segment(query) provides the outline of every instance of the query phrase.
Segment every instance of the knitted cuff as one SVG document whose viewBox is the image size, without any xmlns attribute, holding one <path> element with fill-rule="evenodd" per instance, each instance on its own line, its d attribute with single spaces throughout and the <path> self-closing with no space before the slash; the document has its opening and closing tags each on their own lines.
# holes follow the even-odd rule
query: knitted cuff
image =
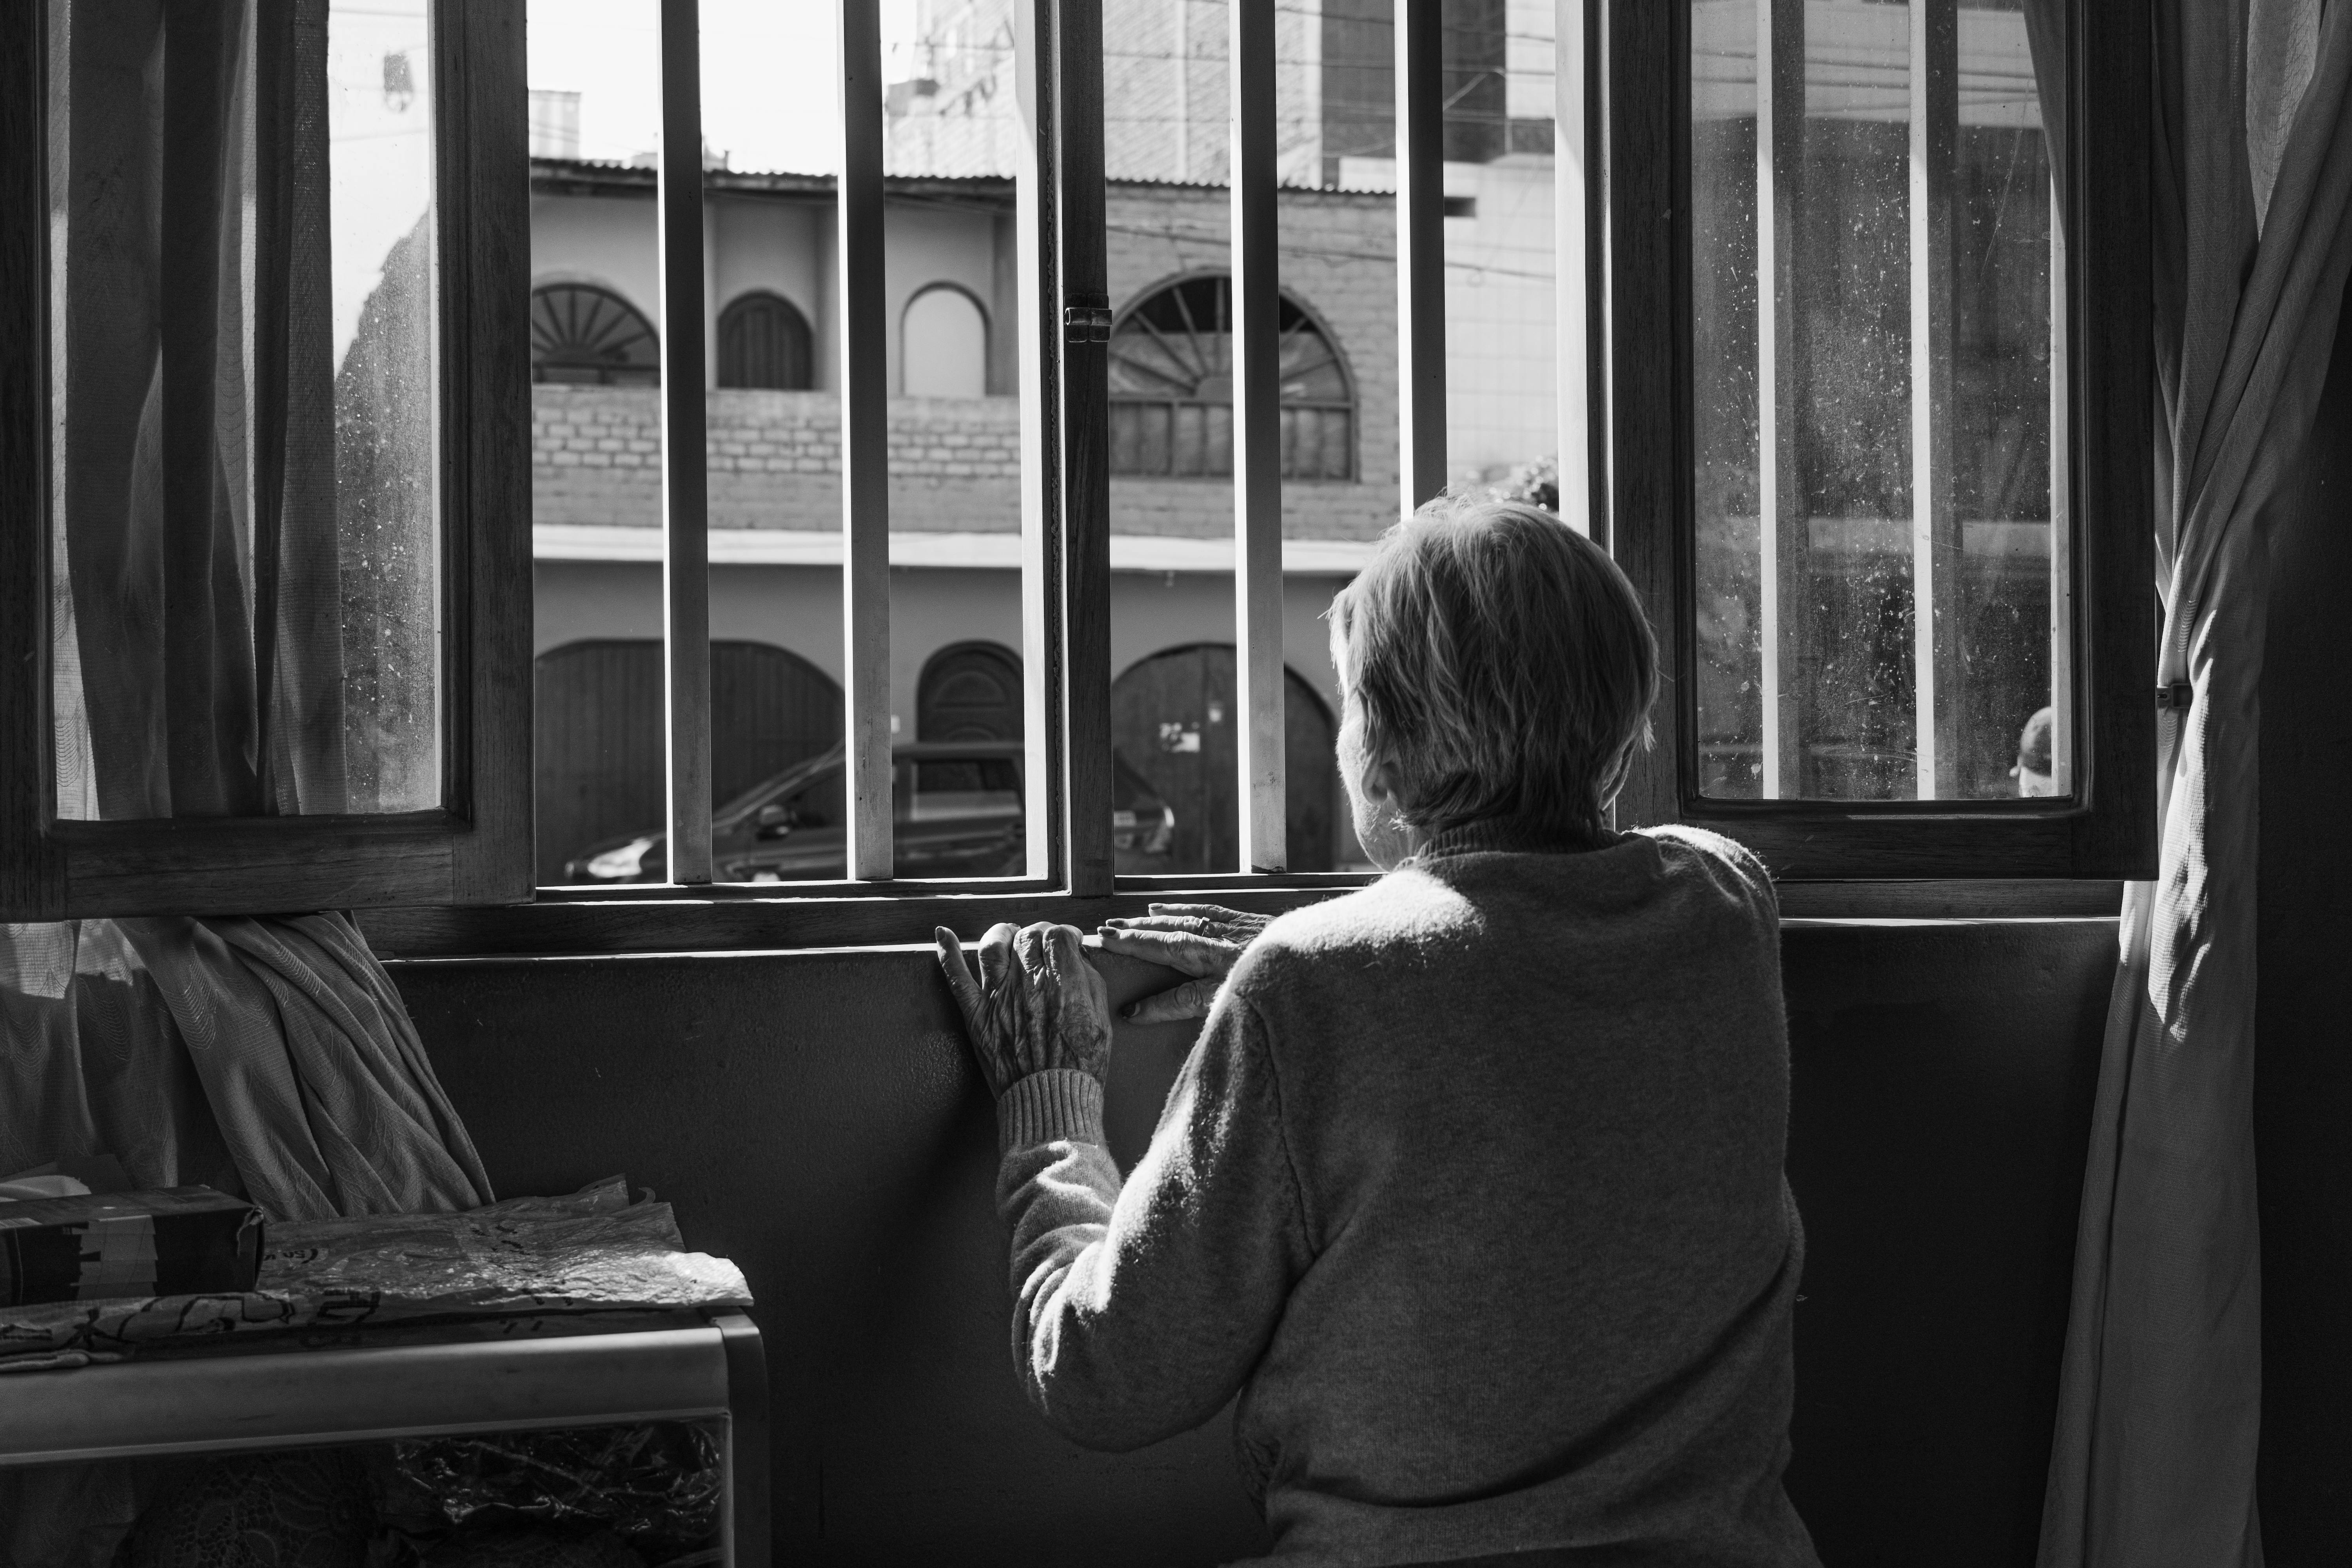
<svg viewBox="0 0 2352 1568">
<path fill-rule="evenodd" d="M 997 1102 L 1000 1154 L 1059 1142 L 1103 1142 L 1102 1120 L 1103 1085 L 1093 1074 L 1073 1069 L 1048 1069 L 1022 1078 L 1010 1086 Z"/>
</svg>

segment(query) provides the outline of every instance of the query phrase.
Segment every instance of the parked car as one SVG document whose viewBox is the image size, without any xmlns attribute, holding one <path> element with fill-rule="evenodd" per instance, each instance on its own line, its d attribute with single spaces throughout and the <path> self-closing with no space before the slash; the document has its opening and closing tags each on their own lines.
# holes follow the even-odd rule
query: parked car
<svg viewBox="0 0 2352 1568">
<path fill-rule="evenodd" d="M 894 874 L 908 879 L 1019 876 L 1026 868 L 1023 747 L 1018 742 L 914 742 L 893 748 Z M 839 879 L 846 875 L 844 750 L 841 746 L 795 764 L 715 809 L 712 825 L 714 876 L 722 883 Z M 1124 759 L 1114 753 L 1113 837 L 1118 872 L 1129 874 L 1168 870 L 1175 818 L 1171 808 Z M 588 847 L 566 863 L 566 881 L 572 883 L 664 882 L 667 878 L 665 831 L 649 828 Z"/>
</svg>

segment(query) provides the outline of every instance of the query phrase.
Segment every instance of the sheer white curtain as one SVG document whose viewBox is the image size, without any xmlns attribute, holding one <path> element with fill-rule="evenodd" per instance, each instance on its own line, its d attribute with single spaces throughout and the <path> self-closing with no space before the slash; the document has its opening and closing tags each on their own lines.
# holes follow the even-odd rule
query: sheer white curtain
<svg viewBox="0 0 2352 1568">
<path fill-rule="evenodd" d="M 2261 1415 L 2261 1276 L 2252 1127 L 2259 701 L 2272 541 L 2280 530 L 2331 525 L 2282 508 L 2282 486 L 2312 431 L 2352 259 L 2352 0 L 2156 0 L 2155 141 L 2151 173 L 2158 402 L 2156 435 L 2161 689 L 2185 686 L 2189 704 L 2165 707 L 2159 731 L 2161 850 L 2158 880 L 2128 889 L 2079 1224 L 2074 1288 L 2041 1543 L 2042 1568 L 2252 1568 L 2263 1561 L 2255 1488 Z"/>
</svg>

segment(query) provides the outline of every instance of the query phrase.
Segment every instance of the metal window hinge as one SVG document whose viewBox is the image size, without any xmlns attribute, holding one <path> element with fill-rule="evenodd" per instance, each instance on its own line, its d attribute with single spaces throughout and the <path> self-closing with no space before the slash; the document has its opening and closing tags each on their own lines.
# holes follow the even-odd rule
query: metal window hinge
<svg viewBox="0 0 2352 1568">
<path fill-rule="evenodd" d="M 1066 341 L 1070 343 L 1107 343 L 1110 336 L 1113 314 L 1108 303 L 1068 305 L 1065 311 Z"/>
<path fill-rule="evenodd" d="M 2194 692 L 2192 682 L 2179 681 L 2157 688 L 2157 701 L 2159 710 L 2176 710 L 2185 711 L 2193 705 Z"/>
</svg>

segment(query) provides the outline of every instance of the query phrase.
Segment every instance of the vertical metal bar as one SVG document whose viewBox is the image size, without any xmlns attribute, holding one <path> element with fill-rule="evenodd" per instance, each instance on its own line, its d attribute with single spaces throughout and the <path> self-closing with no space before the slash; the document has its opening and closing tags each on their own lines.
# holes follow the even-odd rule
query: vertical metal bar
<svg viewBox="0 0 2352 1568">
<path fill-rule="evenodd" d="M 1616 542 L 1612 468 L 1615 450 L 1612 286 L 1613 262 L 1610 168 L 1612 138 L 1609 0 L 1583 0 L 1581 79 L 1584 85 L 1583 130 L 1586 235 L 1583 248 L 1587 294 L 1584 309 L 1588 351 L 1582 390 L 1589 416 L 1588 488 L 1591 537 L 1615 553 Z M 1687 15 L 1680 17 L 1686 33 Z"/>
<path fill-rule="evenodd" d="M 837 0 L 842 150 L 838 195 L 842 413 L 844 653 L 849 877 L 885 880 L 894 872 L 888 676 L 888 479 L 882 97 L 879 0 Z"/>
<path fill-rule="evenodd" d="M 1446 481 L 1446 405 L 1444 268 L 1443 58 L 1444 27 L 1442 0 L 1394 0 L 1395 121 L 1401 501 L 1406 514 L 1444 491 Z"/>
<path fill-rule="evenodd" d="M 1108 331 L 1102 92 L 1103 39 L 1099 0 L 1058 0 L 1054 47 L 1058 184 L 1055 194 L 1063 294 L 1062 392 L 1064 587 L 1066 859 L 1069 891 L 1079 896 L 1107 896 L 1113 887 L 1109 593 Z"/>
<path fill-rule="evenodd" d="M 1952 500 L 1953 331 L 1952 326 L 1952 207 L 1958 145 L 1958 0 L 1911 0 L 1909 59 L 1909 229 L 1913 589 L 1915 617 L 1915 716 L 1917 797 L 1949 798 L 1958 794 L 1961 647 L 1958 606 L 1960 536 Z"/>
<path fill-rule="evenodd" d="M 711 881 L 711 767 L 703 240 L 698 0 L 660 0 L 661 143 L 657 181 L 662 361 L 666 749 L 669 880 L 693 884 Z"/>
<path fill-rule="evenodd" d="M 1275 47 L 1276 9 L 1271 5 L 1230 5 L 1230 186 L 1232 208 L 1233 429 L 1235 500 L 1235 622 L 1238 634 L 1239 841 L 1244 872 L 1286 869 L 1278 255 Z"/>
<path fill-rule="evenodd" d="M 1800 441 L 1809 382 L 1801 324 L 1796 304 L 1797 251 L 1802 195 L 1805 107 L 1805 18 L 1803 0 L 1757 0 L 1756 167 L 1759 631 L 1762 748 L 1761 794 L 1768 800 L 1803 795 L 1804 657 L 1810 583 L 1810 528 Z"/>
<path fill-rule="evenodd" d="M 1022 162 L 1015 179 L 1018 321 L 1018 393 L 1021 437 L 1022 592 L 1026 872 L 1034 878 L 1059 878 L 1063 869 L 1063 652 L 1058 606 L 1062 586 L 1061 496 L 1059 258 L 1055 200 L 1056 161 L 1052 81 L 1053 0 L 1014 0 L 1015 94 L 1022 129 Z"/>
<path fill-rule="evenodd" d="M 2068 418 L 2070 400 L 2069 288 L 2063 211 L 2054 169 L 2051 192 L 2048 296 L 2050 315 L 2049 392 L 2050 551 L 2050 623 L 2053 788 L 2058 795 L 2070 795 L 2074 792 L 2074 670 L 2071 436 Z"/>
<path fill-rule="evenodd" d="M 1555 366 L 1558 456 L 1557 477 L 1560 515 L 1580 531 L 1605 538 L 1605 526 L 1593 511 L 1593 452 L 1590 261 L 1591 184 L 1589 175 L 1587 0 L 1556 0 L 1554 23 L 1555 125 Z"/>
</svg>

